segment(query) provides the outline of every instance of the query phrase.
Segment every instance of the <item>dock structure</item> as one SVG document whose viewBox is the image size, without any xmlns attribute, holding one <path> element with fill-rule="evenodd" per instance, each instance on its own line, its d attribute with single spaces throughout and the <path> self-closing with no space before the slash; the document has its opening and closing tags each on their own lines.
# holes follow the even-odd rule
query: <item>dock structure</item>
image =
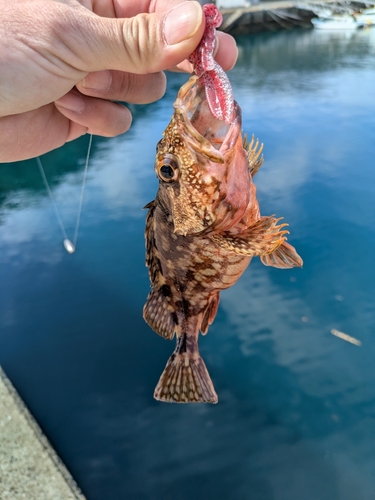
<svg viewBox="0 0 375 500">
<path fill-rule="evenodd" d="M 238 0 L 230 2 L 232 4 L 236 3 L 240 6 L 227 7 L 228 2 L 220 1 L 216 2 L 223 16 L 223 22 L 220 28 L 222 31 L 234 34 L 241 34 L 252 33 L 262 31 L 275 31 L 281 29 L 291 29 L 296 27 L 312 28 L 311 19 L 317 16 L 319 12 L 323 9 L 331 8 L 340 12 L 360 11 L 374 3 L 366 0 L 353 2 L 341 2 L 338 0 L 312 0 L 314 1 L 292 0 L 266 1 L 249 5 L 245 5 L 245 0 Z"/>
<path fill-rule="evenodd" d="M 0 500 L 85 500 L 78 487 L 20 398 L 12 385 L 0 367 Z"/>
</svg>

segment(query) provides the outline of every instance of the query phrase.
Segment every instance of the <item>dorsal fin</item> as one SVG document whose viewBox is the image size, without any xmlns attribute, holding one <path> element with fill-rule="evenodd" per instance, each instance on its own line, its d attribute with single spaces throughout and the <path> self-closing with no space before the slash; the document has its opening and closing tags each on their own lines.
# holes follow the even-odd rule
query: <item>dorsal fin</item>
<svg viewBox="0 0 375 500">
<path fill-rule="evenodd" d="M 143 309 L 143 316 L 148 325 L 157 333 L 163 337 L 170 340 L 174 337 L 176 326 L 176 318 L 167 300 L 167 298 L 163 292 L 163 286 L 160 289 L 152 290 L 149 295 L 146 303 Z"/>
<path fill-rule="evenodd" d="M 146 220 L 146 228 L 145 232 L 146 244 L 146 264 L 148 268 L 151 285 L 152 289 L 143 310 L 143 317 L 150 327 L 157 333 L 167 339 L 173 339 L 176 327 L 176 317 L 169 301 L 171 293 L 170 289 L 165 282 L 162 272 L 162 269 L 155 241 L 154 228 L 154 211 L 156 207 L 155 202 L 150 202 L 145 208 L 149 209 Z"/>
</svg>

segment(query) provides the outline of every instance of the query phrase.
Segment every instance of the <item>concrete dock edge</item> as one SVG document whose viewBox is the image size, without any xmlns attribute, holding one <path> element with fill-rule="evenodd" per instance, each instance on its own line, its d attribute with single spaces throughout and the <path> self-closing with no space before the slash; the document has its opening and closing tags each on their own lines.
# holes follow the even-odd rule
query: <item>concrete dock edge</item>
<svg viewBox="0 0 375 500">
<path fill-rule="evenodd" d="M 30 413 L 0 366 L 0 500 L 86 500 L 79 488 Z"/>
</svg>

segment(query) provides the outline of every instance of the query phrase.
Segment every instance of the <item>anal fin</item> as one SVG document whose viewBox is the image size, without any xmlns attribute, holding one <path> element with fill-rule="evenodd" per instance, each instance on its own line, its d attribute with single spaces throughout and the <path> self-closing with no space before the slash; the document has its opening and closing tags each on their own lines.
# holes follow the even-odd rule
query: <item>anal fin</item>
<svg viewBox="0 0 375 500">
<path fill-rule="evenodd" d="M 204 402 L 207 403 L 217 403 L 218 398 L 203 360 L 197 352 L 193 354 L 188 352 L 180 353 L 176 352 L 170 357 L 155 389 L 154 395 L 155 399 L 165 402 L 184 403 Z"/>
<path fill-rule="evenodd" d="M 200 330 L 203 335 L 206 335 L 209 327 L 213 322 L 217 313 L 220 297 L 218 292 L 211 300 L 205 312 L 202 322 Z"/>
<path fill-rule="evenodd" d="M 152 290 L 149 295 L 146 303 L 143 309 L 143 317 L 150 327 L 157 333 L 163 337 L 170 340 L 174 337 L 176 327 L 176 323 L 173 312 L 170 308 L 167 298 L 162 292 L 162 288 L 158 290 Z"/>
<path fill-rule="evenodd" d="M 303 261 L 296 251 L 294 247 L 288 243 L 284 241 L 275 251 L 271 253 L 260 257 L 261 261 L 264 265 L 279 268 L 285 268 L 302 267 Z"/>
</svg>

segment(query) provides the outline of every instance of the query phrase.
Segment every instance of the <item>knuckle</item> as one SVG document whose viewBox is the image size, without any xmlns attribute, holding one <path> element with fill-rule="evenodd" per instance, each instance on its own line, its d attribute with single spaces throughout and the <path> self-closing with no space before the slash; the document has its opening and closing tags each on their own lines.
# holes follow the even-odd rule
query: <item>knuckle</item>
<svg viewBox="0 0 375 500">
<path fill-rule="evenodd" d="M 162 42 L 162 38 L 158 24 L 154 15 L 146 14 L 140 14 L 126 21 L 123 26 L 123 37 L 125 49 L 130 60 L 133 71 L 140 74 L 154 72 L 158 70 L 158 48 Z"/>
</svg>

